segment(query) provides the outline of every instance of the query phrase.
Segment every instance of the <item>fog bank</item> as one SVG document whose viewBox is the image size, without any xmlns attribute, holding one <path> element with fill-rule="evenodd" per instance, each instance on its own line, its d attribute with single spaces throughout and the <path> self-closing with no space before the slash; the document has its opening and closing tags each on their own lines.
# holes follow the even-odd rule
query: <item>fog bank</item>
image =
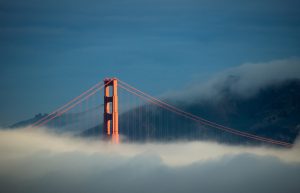
<svg viewBox="0 0 300 193">
<path fill-rule="evenodd" d="M 18 130 L 0 130 L 0 192 L 112 192 L 209 192 L 273 192 L 298 192 L 300 175 L 300 158 L 299 143 L 291 149 L 281 149 L 266 147 L 227 146 L 211 142 L 186 142 L 163 144 L 154 143 L 144 144 L 123 144 L 117 145 L 95 139 L 91 140 L 77 138 L 50 133 L 43 129 L 36 129 L 27 128 Z"/>
<path fill-rule="evenodd" d="M 239 97 L 246 98 L 254 96 L 258 92 L 262 89 L 268 86 L 273 85 L 279 84 L 284 82 L 290 80 L 300 79 L 300 58 L 291 58 L 289 59 L 279 60 L 275 60 L 267 62 L 255 63 L 246 63 L 226 70 L 215 75 L 206 82 L 202 83 L 198 81 L 194 81 L 188 85 L 192 85 L 185 89 L 185 92 L 172 92 L 166 93 L 165 97 L 172 99 L 177 98 L 175 99 L 179 100 L 185 99 L 183 102 L 192 102 L 202 100 L 209 100 L 213 99 L 215 101 L 222 98 L 224 95 L 229 93 Z"/>
</svg>

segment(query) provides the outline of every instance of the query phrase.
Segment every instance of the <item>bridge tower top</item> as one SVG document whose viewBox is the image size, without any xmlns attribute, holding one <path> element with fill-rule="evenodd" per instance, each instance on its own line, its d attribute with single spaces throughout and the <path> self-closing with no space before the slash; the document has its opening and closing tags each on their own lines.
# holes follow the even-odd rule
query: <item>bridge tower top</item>
<svg viewBox="0 0 300 193">
<path fill-rule="evenodd" d="M 118 79 L 116 78 L 105 78 L 104 81 L 104 111 L 103 126 L 103 130 L 105 134 L 109 137 L 112 137 L 113 142 L 115 143 L 119 143 L 119 130 L 118 125 L 119 127 L 118 118 Z"/>
</svg>

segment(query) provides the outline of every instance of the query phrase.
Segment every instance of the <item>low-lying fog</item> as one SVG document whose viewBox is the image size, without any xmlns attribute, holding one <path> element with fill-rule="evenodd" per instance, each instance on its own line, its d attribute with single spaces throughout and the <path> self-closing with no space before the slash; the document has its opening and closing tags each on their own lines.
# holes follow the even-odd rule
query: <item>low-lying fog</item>
<svg viewBox="0 0 300 193">
<path fill-rule="evenodd" d="M 130 144 L 113 144 L 96 139 L 84 139 L 60 134 L 50 133 L 44 128 L 24 128 L 23 129 L 13 130 L 6 129 L 0 130 L 0 192 L 103 192 L 107 193 L 112 192 L 186 192 L 203 192 L 207 193 L 214 192 L 238 192 L 248 193 L 258 192 L 271 193 L 282 192 L 295 193 L 300 191 L 300 144 L 296 144 L 290 149 L 271 147 L 261 147 L 229 146 L 212 142 L 193 142 Z"/>
</svg>

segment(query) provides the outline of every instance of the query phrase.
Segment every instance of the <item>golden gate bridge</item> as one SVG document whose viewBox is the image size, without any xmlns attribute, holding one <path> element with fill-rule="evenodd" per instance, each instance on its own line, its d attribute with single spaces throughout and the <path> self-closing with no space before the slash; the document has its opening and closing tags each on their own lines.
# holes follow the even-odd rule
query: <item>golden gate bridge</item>
<svg viewBox="0 0 300 193">
<path fill-rule="evenodd" d="M 292 143 L 266 137 L 236 129 L 213 122 L 186 111 L 166 101 L 152 96 L 144 92 L 117 78 L 106 78 L 103 82 L 99 82 L 67 103 L 32 124 L 33 127 L 40 127 L 44 126 L 57 129 L 96 136 L 100 136 L 111 139 L 114 143 L 138 141 L 149 141 L 158 140 L 162 141 L 179 140 L 204 140 L 216 138 L 226 141 L 234 141 L 232 142 L 245 141 L 252 143 L 257 142 L 267 144 L 272 144 L 285 147 L 292 147 Z"/>
</svg>

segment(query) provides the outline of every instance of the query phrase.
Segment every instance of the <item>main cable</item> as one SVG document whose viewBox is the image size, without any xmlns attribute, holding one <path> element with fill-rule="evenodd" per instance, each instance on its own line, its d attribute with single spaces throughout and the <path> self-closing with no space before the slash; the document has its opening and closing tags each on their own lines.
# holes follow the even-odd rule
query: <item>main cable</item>
<svg viewBox="0 0 300 193">
<path fill-rule="evenodd" d="M 230 133 L 257 140 L 266 142 L 285 146 L 290 147 L 292 146 L 292 144 L 285 142 L 280 141 L 267 138 L 259 136 L 245 132 L 239 131 L 238 130 L 223 126 L 213 122 L 209 121 L 197 116 L 190 113 L 184 111 L 166 103 L 147 94 L 139 90 L 120 80 L 119 80 L 121 84 L 120 87 L 124 89 L 125 89 L 133 94 L 137 94 L 135 92 L 137 92 L 141 93 L 138 96 L 143 98 L 154 104 L 173 112 L 181 115 L 191 119 L 205 125 L 225 131 L 230 132 Z M 127 89 L 122 86 L 124 86 L 129 87 L 130 91 Z M 132 90 L 136 91 L 134 92 L 132 91 Z"/>
<path fill-rule="evenodd" d="M 76 106 L 90 97 L 96 93 L 100 90 L 105 86 L 109 84 L 110 84 L 111 81 L 109 81 L 105 84 L 104 84 L 97 88 L 93 88 L 95 89 L 94 90 L 94 91 L 84 97 L 80 99 L 76 102 L 70 106 L 64 109 L 65 110 L 61 110 L 57 112 L 56 113 L 56 114 L 48 119 L 43 121 L 37 125 L 35 126 L 42 126 L 46 124 L 48 122 L 59 116 L 60 116 L 67 112 Z M 93 89 L 89 89 L 88 91 L 89 91 L 93 90 Z M 88 92 L 86 91 L 85 93 L 87 94 Z M 82 96 L 84 96 L 83 94 Z M 66 106 L 65 104 L 64 106 Z"/>
<path fill-rule="evenodd" d="M 31 125 L 31 126 L 35 126 L 47 119 L 53 115 L 57 113 L 70 105 L 85 95 L 91 91 L 95 89 L 102 84 L 104 83 L 101 82 L 99 82 L 86 91 L 74 98 L 64 105 L 55 110 L 46 116 L 41 119 L 40 119 Z"/>
</svg>

